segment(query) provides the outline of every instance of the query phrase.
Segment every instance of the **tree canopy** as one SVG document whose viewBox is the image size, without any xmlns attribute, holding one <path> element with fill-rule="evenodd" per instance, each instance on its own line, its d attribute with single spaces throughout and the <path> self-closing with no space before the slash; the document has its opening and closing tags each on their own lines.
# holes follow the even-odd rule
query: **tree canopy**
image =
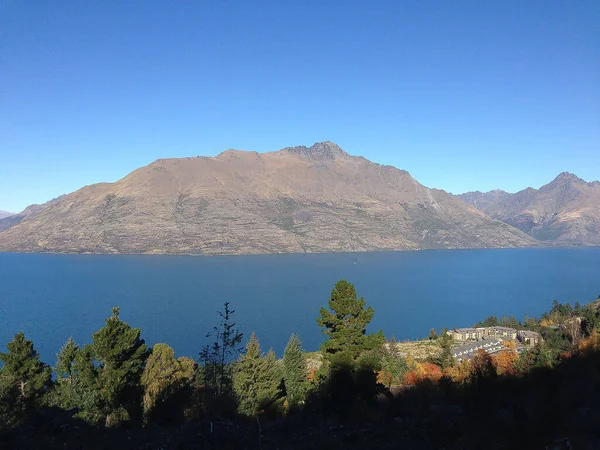
<svg viewBox="0 0 600 450">
<path fill-rule="evenodd" d="M 385 341 L 382 331 L 367 335 L 366 329 L 375 314 L 371 306 L 367 307 L 364 298 L 358 298 L 353 284 L 341 279 L 336 283 L 329 300 L 327 308 L 320 308 L 320 316 L 317 320 L 318 325 L 323 328 L 323 332 L 328 338 L 322 346 L 322 350 L 327 358 L 333 362 L 351 362 L 357 359 L 361 353 L 381 346 Z"/>
</svg>

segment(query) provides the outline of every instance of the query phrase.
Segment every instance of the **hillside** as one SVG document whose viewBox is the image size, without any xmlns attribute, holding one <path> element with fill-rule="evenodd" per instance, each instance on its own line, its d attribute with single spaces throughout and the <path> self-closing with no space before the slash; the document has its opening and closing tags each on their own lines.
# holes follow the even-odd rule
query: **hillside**
<svg viewBox="0 0 600 450">
<path fill-rule="evenodd" d="M 19 223 L 29 216 L 32 216 L 38 213 L 45 208 L 52 205 L 60 200 L 64 196 L 60 196 L 43 204 L 34 204 L 29 206 L 21 212 L 17 214 L 8 213 L 8 214 L 4 216 L 0 213 L 0 231 L 7 229 Z"/>
<path fill-rule="evenodd" d="M 0 219 L 2 219 L 13 215 L 13 213 L 5 211 L 0 210 Z"/>
<path fill-rule="evenodd" d="M 158 160 L 133 172 L 118 182 L 91 185 L 65 196 L 0 233 L 0 251 L 49 252 L 140 253 L 237 254 L 428 249 L 435 248 L 512 247 L 536 245 L 535 241 L 525 234 L 501 222 L 493 220 L 474 208 L 444 191 L 425 188 L 403 170 L 373 163 L 361 157 L 350 156 L 333 143 L 326 142 L 307 147 L 295 147 L 263 154 L 228 149 L 215 158 L 203 157 Z"/>
<path fill-rule="evenodd" d="M 490 216 L 518 228 L 539 240 L 568 244 L 589 245 L 600 245 L 600 181 L 588 183 L 572 174 L 564 172 L 551 182 L 538 189 L 529 188 L 513 194 L 495 190 L 487 193 L 471 192 L 457 196 Z"/>
</svg>

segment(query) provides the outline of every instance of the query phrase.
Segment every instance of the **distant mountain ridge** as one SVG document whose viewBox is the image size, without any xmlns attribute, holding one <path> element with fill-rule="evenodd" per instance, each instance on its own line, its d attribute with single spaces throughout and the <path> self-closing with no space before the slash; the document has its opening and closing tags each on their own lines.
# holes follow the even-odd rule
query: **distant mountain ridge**
<svg viewBox="0 0 600 450">
<path fill-rule="evenodd" d="M 228 150 L 215 157 L 200 157 L 158 160 L 131 173 L 117 182 L 91 185 L 55 200 L 0 233 L 0 251 L 47 252 L 220 254 L 403 250 L 438 248 L 515 247 L 538 245 L 536 241 L 526 234 L 500 221 L 494 220 L 446 192 L 427 188 L 416 181 L 406 171 L 373 163 L 362 157 L 351 156 L 331 141 L 308 146 L 289 147 L 276 152 L 262 153 Z"/>
<path fill-rule="evenodd" d="M 9 213 L 6 217 L 0 217 L 0 231 L 7 229 L 19 223 L 28 217 L 33 216 L 40 212 L 45 208 L 52 205 L 57 202 L 65 196 L 63 195 L 49 201 L 43 204 L 34 204 L 29 206 L 21 212 L 16 214 Z"/>
<path fill-rule="evenodd" d="M 457 196 L 472 205 L 491 217 L 500 220 L 521 230 L 541 241 L 579 245 L 600 245 L 600 181 L 586 182 L 572 173 L 562 172 L 553 181 L 538 189 L 528 188 L 513 194 L 498 190 L 485 193 L 477 192 L 470 192 Z"/>
<path fill-rule="evenodd" d="M 0 210 L 0 219 L 2 219 L 8 217 L 12 215 L 14 215 L 15 214 L 7 211 Z"/>
</svg>

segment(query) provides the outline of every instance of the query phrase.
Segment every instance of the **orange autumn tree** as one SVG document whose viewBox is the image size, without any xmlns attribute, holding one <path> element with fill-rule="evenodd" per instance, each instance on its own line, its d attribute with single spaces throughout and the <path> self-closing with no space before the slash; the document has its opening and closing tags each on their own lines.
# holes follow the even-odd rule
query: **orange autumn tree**
<svg viewBox="0 0 600 450">
<path fill-rule="evenodd" d="M 492 356 L 492 363 L 495 370 L 498 375 L 513 375 L 516 373 L 515 362 L 517 361 L 518 357 L 517 353 L 513 351 L 502 351 Z"/>
<path fill-rule="evenodd" d="M 463 360 L 462 362 L 458 363 L 453 367 L 450 367 L 444 370 L 444 375 L 450 379 L 455 383 L 461 384 L 466 382 L 470 378 L 471 372 L 471 364 L 469 360 Z"/>
<path fill-rule="evenodd" d="M 496 377 L 496 372 L 491 356 L 487 352 L 482 349 L 478 349 L 476 353 L 471 360 L 471 375 L 474 380 L 482 380 L 487 378 Z"/>
<path fill-rule="evenodd" d="M 405 375 L 404 380 L 405 385 L 416 385 L 425 382 L 425 381 L 438 382 L 443 375 L 442 369 L 438 366 L 432 363 L 426 362 L 421 363 L 414 363 L 414 369 L 410 371 Z"/>
</svg>

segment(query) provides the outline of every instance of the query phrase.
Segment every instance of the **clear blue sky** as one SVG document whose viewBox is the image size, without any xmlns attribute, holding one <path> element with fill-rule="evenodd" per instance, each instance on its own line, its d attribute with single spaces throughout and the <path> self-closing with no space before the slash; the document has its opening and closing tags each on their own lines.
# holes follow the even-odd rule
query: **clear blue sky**
<svg viewBox="0 0 600 450">
<path fill-rule="evenodd" d="M 31 2 L 0 0 L 0 209 L 15 211 L 94 182 L 113 181 L 158 158 L 217 154 L 228 148 L 265 151 L 331 139 L 350 153 L 407 170 L 422 184 L 455 192 L 500 188 L 510 191 L 545 184 L 562 171 L 570 171 L 589 181 L 600 178 L 600 5 L 599 0 L 439 1 L 406 0 L 378 1 L 96 1 L 55 1 Z"/>
</svg>

